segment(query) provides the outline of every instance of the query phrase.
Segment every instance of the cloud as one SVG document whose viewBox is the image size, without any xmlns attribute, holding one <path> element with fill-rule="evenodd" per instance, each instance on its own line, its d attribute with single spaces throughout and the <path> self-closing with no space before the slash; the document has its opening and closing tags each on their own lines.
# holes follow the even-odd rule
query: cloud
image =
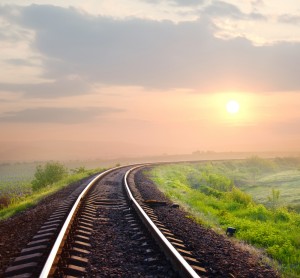
<svg viewBox="0 0 300 278">
<path fill-rule="evenodd" d="M 223 16 L 237 18 L 242 18 L 243 16 L 243 14 L 237 6 L 221 1 L 214 1 L 213 3 L 205 8 L 204 12 L 210 15 L 219 16 Z"/>
<path fill-rule="evenodd" d="M 19 66 L 35 66 L 35 64 L 28 60 L 24 59 L 20 59 L 16 58 L 17 59 L 6 59 L 5 62 L 12 65 Z"/>
<path fill-rule="evenodd" d="M 112 113 L 122 112 L 122 110 L 113 108 L 105 107 L 91 107 L 82 109 L 78 108 L 63 108 L 47 107 L 45 108 L 37 108 L 27 109 L 15 112 L 8 112 L 0 115 L 0 122 L 19 123 L 48 123 L 69 124 L 73 124 L 84 123 L 96 120 L 98 117 L 103 116 L 107 114 Z"/>
<path fill-rule="evenodd" d="M 201 5 L 206 1 L 204 0 L 170 0 L 169 2 L 176 5 L 181 6 L 196 6 Z M 167 1 L 161 0 L 143 0 L 143 1 L 148 3 L 158 5 L 156 4 L 161 4 Z"/>
<path fill-rule="evenodd" d="M 89 84 L 79 78 L 61 78 L 57 77 L 55 81 L 33 84 L 20 84 L 0 83 L 0 90 L 4 91 L 17 92 L 22 93 L 25 97 L 30 98 L 59 98 L 68 96 L 81 95 L 87 93 L 91 88 Z"/>
<path fill-rule="evenodd" d="M 4 40 L 12 42 L 17 42 L 29 36 L 28 31 L 21 26 L 16 25 L 15 23 L 18 19 L 21 13 L 22 9 L 22 8 L 19 7 L 14 5 L 0 5 L 0 40 Z"/>
<path fill-rule="evenodd" d="M 243 13 L 238 7 L 232 4 L 222 1 L 214 1 L 203 10 L 203 12 L 207 15 L 220 17 L 224 17 L 232 19 L 241 20 L 266 20 L 266 17 L 260 13 L 254 12 L 247 14 Z"/>
<path fill-rule="evenodd" d="M 253 0 L 252 2 L 251 0 L 251 5 L 253 10 L 257 10 L 259 8 L 264 6 L 265 5 L 263 0 Z"/>
<path fill-rule="evenodd" d="M 171 1 L 178 5 L 181 6 L 197 6 L 201 5 L 206 1 L 204 0 L 175 0 Z"/>
<path fill-rule="evenodd" d="M 20 15 L 13 20 L 20 25 L 35 32 L 35 38 L 31 45 L 43 58 L 43 78 L 53 81 L 44 83 L 24 85 L 0 84 L 0 89 L 22 92 L 26 97 L 52 98 L 67 95 L 84 94 L 88 92 L 93 84 L 116 85 L 124 86 L 129 85 L 163 89 L 178 88 L 191 88 L 199 92 L 210 92 L 222 90 L 271 91 L 300 90 L 300 80 L 297 75 L 300 70 L 300 44 L 284 42 L 259 47 L 255 46 L 247 39 L 238 37 L 234 39 L 226 40 L 214 37 L 214 33 L 218 30 L 208 15 L 227 15 L 238 18 L 243 18 L 255 16 L 255 14 L 244 15 L 237 7 L 221 1 L 216 1 L 207 8 L 201 19 L 191 22 L 183 22 L 176 24 L 169 21 L 155 21 L 131 18 L 121 20 L 86 14 L 72 8 L 64 8 L 42 5 L 32 5 L 20 9 Z M 78 79 L 70 80 L 68 76 L 78 76 Z"/>
<path fill-rule="evenodd" d="M 299 25 L 300 23 L 300 15 L 293 15 L 289 14 L 285 14 L 280 16 L 279 15 L 278 21 L 282 23 Z"/>
</svg>

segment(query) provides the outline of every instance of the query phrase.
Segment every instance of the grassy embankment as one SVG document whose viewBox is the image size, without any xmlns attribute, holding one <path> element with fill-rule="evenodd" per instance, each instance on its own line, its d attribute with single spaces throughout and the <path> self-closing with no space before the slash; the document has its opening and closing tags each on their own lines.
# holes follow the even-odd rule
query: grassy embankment
<svg viewBox="0 0 300 278">
<path fill-rule="evenodd" d="M 98 172 L 103 171 L 103 169 L 97 169 L 87 170 L 83 167 L 73 170 L 67 171 L 65 175 L 62 178 L 55 182 L 47 184 L 35 190 L 33 186 L 34 174 L 34 169 L 32 169 L 32 165 L 27 166 L 25 165 L 21 165 L 24 169 L 20 172 L 14 172 L 12 166 L 5 166 L 5 171 L 3 170 L 1 174 L 0 189 L 0 220 L 6 219 L 30 207 L 35 205 L 44 198 L 56 192 L 74 182 L 82 179 Z"/>
<path fill-rule="evenodd" d="M 286 159 L 264 160 L 256 157 L 243 161 L 234 161 L 173 165 L 166 165 L 153 168 L 148 174 L 151 178 L 168 197 L 184 206 L 198 222 L 217 230 L 221 228 L 225 231 L 227 227 L 231 226 L 237 229 L 235 237 L 257 247 L 265 249 L 266 253 L 278 262 L 278 266 L 285 277 L 300 277 L 300 216 L 299 212 L 300 204 L 300 160 L 294 159 Z"/>
</svg>

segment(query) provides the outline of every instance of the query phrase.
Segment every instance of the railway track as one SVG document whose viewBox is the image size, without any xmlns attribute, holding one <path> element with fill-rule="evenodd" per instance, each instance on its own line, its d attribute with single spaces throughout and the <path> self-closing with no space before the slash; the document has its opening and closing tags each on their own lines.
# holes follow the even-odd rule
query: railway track
<svg viewBox="0 0 300 278">
<path fill-rule="evenodd" d="M 41 227 L 38 232 L 21 252 L 20 256 L 16 258 L 13 264 L 5 271 L 5 277 L 138 277 L 206 277 L 206 271 L 186 246 L 184 242 L 179 239 L 159 221 L 152 207 L 165 204 L 156 200 L 143 200 L 134 184 L 133 179 L 134 172 L 141 166 L 132 167 L 128 166 L 115 168 L 100 174 L 94 178 L 84 188 L 78 188 L 49 218 Z"/>
</svg>

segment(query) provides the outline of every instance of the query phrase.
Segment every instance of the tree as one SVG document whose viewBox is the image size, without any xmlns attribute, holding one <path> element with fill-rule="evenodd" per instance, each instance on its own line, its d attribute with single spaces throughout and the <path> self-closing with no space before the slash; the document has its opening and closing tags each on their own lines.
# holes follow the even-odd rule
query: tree
<svg viewBox="0 0 300 278">
<path fill-rule="evenodd" d="M 67 176 L 68 172 L 64 165 L 58 162 L 49 162 L 44 165 L 45 166 L 39 165 L 36 167 L 36 171 L 34 175 L 35 179 L 32 182 L 32 186 L 33 190 L 38 190 L 42 188 L 46 187 L 60 180 L 66 176 Z"/>
</svg>

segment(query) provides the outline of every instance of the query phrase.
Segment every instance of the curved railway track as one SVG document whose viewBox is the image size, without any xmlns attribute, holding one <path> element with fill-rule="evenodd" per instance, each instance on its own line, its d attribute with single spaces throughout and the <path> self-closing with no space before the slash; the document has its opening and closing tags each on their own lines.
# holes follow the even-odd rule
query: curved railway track
<svg viewBox="0 0 300 278">
<path fill-rule="evenodd" d="M 38 232 L 21 252 L 20 256 L 16 258 L 13 264 L 5 271 L 5 277 L 131 277 L 193 277 L 206 276 L 206 271 L 181 240 L 176 238 L 158 219 L 151 206 L 165 205 L 152 200 L 145 202 L 134 185 L 132 172 L 144 165 L 113 168 L 96 176 L 83 188 L 79 188 L 59 207 L 55 211 L 41 227 Z"/>
</svg>

